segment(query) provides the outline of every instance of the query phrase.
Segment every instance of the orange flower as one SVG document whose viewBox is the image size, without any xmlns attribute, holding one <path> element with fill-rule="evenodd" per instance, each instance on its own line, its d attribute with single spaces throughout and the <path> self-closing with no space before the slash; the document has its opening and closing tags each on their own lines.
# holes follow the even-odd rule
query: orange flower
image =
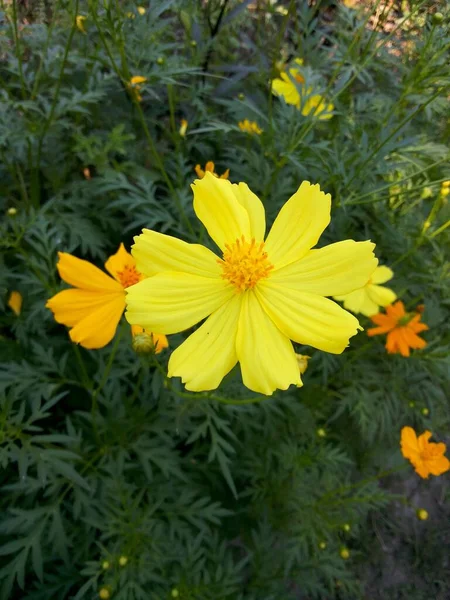
<svg viewBox="0 0 450 600">
<path fill-rule="evenodd" d="M 418 437 L 415 432 L 411 427 L 403 427 L 401 431 L 401 451 L 404 458 L 409 459 L 418 475 L 423 478 L 427 478 L 430 474 L 438 476 L 442 474 L 450 469 L 450 461 L 444 455 L 447 446 L 443 443 L 433 443 L 428 441 L 432 434 L 430 431 L 426 431 Z"/>
<path fill-rule="evenodd" d="M 416 334 L 429 329 L 427 325 L 420 322 L 421 317 L 421 313 L 406 313 L 403 302 L 398 301 L 392 305 L 386 307 L 386 314 L 379 313 L 370 317 L 373 323 L 379 326 L 366 331 L 369 336 L 379 335 L 387 333 L 387 339 L 385 347 L 389 353 L 399 353 L 407 358 L 410 354 L 410 348 L 415 349 L 423 349 L 426 345 L 426 341 Z"/>
<path fill-rule="evenodd" d="M 213 174 L 214 176 L 219 178 L 222 179 L 228 179 L 229 175 L 229 169 L 226 170 L 223 174 L 219 176 L 215 171 L 215 165 L 213 161 L 208 161 L 205 165 L 205 169 L 202 169 L 200 165 L 198 163 L 195 167 L 195 171 L 198 177 L 201 179 L 205 176 L 205 172 L 209 172 Z"/>
<path fill-rule="evenodd" d="M 58 253 L 59 257 L 57 268 L 61 279 L 74 286 L 74 288 L 61 291 L 47 301 L 46 305 L 53 313 L 56 321 L 70 328 L 69 334 L 72 341 L 88 349 L 95 349 L 102 348 L 111 341 L 114 336 L 125 307 L 125 289 L 141 280 L 145 277 L 137 271 L 134 258 L 125 249 L 122 243 L 116 254 L 109 257 L 105 264 L 105 268 L 112 276 L 108 275 L 89 262 L 63 252 Z M 167 340 L 163 340 L 158 337 L 155 341 L 156 351 L 160 351 L 167 346 Z M 139 332 L 135 331 L 133 335 Z"/>
</svg>

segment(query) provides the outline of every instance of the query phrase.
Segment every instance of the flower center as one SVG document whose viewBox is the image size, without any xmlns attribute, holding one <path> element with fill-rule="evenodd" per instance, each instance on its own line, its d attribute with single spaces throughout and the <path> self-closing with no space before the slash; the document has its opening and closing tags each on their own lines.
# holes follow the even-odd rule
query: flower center
<svg viewBox="0 0 450 600">
<path fill-rule="evenodd" d="M 223 270 L 222 278 L 226 279 L 236 287 L 239 293 L 254 288 L 258 281 L 268 276 L 273 267 L 267 258 L 267 254 L 264 250 L 264 242 L 257 243 L 254 238 L 248 243 L 243 236 L 239 239 L 236 239 L 236 242 L 230 245 L 226 244 L 226 249 L 223 254 L 223 260 L 217 259 Z"/>
<path fill-rule="evenodd" d="M 409 313 L 407 313 L 407 314 L 398 319 L 397 325 L 401 327 L 407 326 L 409 322 L 410 322 L 414 315 Z"/>
<path fill-rule="evenodd" d="M 299 83 L 304 83 L 304 81 L 305 81 L 303 76 L 299 74 L 295 74 L 294 77 L 295 80 Z"/>
<path fill-rule="evenodd" d="M 128 288 L 128 287 L 137 283 L 141 280 L 141 276 L 134 266 L 125 265 L 122 271 L 117 272 L 120 282 L 124 288 Z"/>
</svg>

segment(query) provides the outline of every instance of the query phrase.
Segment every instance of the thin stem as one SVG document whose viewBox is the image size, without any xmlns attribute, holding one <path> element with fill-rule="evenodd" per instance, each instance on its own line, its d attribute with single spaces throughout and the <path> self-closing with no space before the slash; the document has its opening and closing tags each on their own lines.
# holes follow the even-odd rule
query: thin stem
<svg viewBox="0 0 450 600">
<path fill-rule="evenodd" d="M 17 5 L 17 0 L 13 0 L 12 6 L 13 12 L 12 24 L 14 41 L 16 49 L 16 54 L 18 62 L 19 74 L 21 86 L 21 90 L 22 96 L 25 100 L 26 95 L 26 91 L 25 82 L 23 71 L 21 49 L 20 38 L 18 34 L 18 29 L 17 24 L 18 20 Z"/>
</svg>

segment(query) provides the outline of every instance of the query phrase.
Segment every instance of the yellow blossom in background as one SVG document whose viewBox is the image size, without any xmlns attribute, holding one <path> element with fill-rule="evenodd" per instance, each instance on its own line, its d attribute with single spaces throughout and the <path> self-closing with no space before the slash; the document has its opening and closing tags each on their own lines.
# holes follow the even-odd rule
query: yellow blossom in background
<svg viewBox="0 0 450 600">
<path fill-rule="evenodd" d="M 137 11 L 141 16 L 145 15 L 146 11 L 146 10 L 143 6 L 139 6 L 137 7 Z"/>
<path fill-rule="evenodd" d="M 111 341 L 115 334 L 119 322 L 125 308 L 125 289 L 141 280 L 144 276 L 136 270 L 134 258 L 125 249 L 122 243 L 116 254 L 112 255 L 104 264 L 111 277 L 89 262 L 63 252 L 58 253 L 59 257 L 57 268 L 61 279 L 74 287 L 60 292 L 48 300 L 46 305 L 53 313 L 56 321 L 70 328 L 69 334 L 72 341 L 88 349 L 95 349 L 102 348 Z"/>
<path fill-rule="evenodd" d="M 108 588 L 107 588 L 104 587 L 99 590 L 99 598 L 102 600 L 108 600 L 111 598 L 111 594 Z"/>
<path fill-rule="evenodd" d="M 378 313 L 380 307 L 384 307 L 394 302 L 397 298 L 396 294 L 390 289 L 379 284 L 384 283 L 392 279 L 394 275 L 393 271 L 385 266 L 377 266 L 375 270 L 364 287 L 354 291 L 348 295 L 336 296 L 333 299 L 344 302 L 344 308 L 356 314 L 360 313 L 369 317 Z"/>
<path fill-rule="evenodd" d="M 129 11 L 126 13 L 125 13 L 127 18 L 131 19 L 135 19 L 136 15 L 133 12 Z"/>
<path fill-rule="evenodd" d="M 185 137 L 188 127 L 188 122 L 186 119 L 182 119 L 181 122 L 179 130 L 179 134 L 181 137 Z"/>
<path fill-rule="evenodd" d="M 149 230 L 136 237 L 132 252 L 138 269 L 148 277 L 127 290 L 127 320 L 132 324 L 140 324 L 147 329 L 167 334 L 181 332 L 206 319 L 171 355 L 168 367 L 168 377 L 180 377 L 188 390 L 197 391 L 216 389 L 226 375 L 239 361 L 244 385 L 255 392 L 270 395 L 277 389 L 286 389 L 291 385 L 302 385 L 299 368 L 291 340 L 337 354 L 341 354 L 360 327 L 356 318 L 325 296 L 348 293 L 363 286 L 377 265 L 372 242 L 341 241 L 312 251 L 330 221 L 331 197 L 320 190 L 319 186 L 305 181 L 281 209 L 267 237 L 264 205 L 245 183 L 234 184 L 207 173 L 193 184 L 195 212 L 220 250 L 220 257 L 204 246 L 184 242 L 171 236 Z"/>
<path fill-rule="evenodd" d="M 123 567 L 127 565 L 128 561 L 128 557 L 126 556 L 120 556 L 119 559 L 119 566 L 121 566 Z"/>
<path fill-rule="evenodd" d="M 23 298 L 19 291 L 12 291 L 9 297 L 7 304 L 10 309 L 14 312 L 16 316 L 20 316 L 23 300 Z"/>
<path fill-rule="evenodd" d="M 77 29 L 81 32 L 85 34 L 87 33 L 85 28 L 84 26 L 85 22 L 87 19 L 87 17 L 82 15 L 77 15 L 75 19 Z"/>
<path fill-rule="evenodd" d="M 409 460 L 414 467 L 417 474 L 423 478 L 428 478 L 430 474 L 437 476 L 442 474 L 450 469 L 450 462 L 445 455 L 446 449 L 446 444 L 429 442 L 432 435 L 431 431 L 426 431 L 418 437 L 412 428 L 407 426 L 402 428 L 401 433 L 401 450 L 403 457 Z"/>
<path fill-rule="evenodd" d="M 295 354 L 299 369 L 300 373 L 301 374 L 305 373 L 308 367 L 308 360 L 309 362 L 311 356 L 298 354 L 297 353 Z"/>
<path fill-rule="evenodd" d="M 350 554 L 349 550 L 345 547 L 342 547 L 340 550 L 340 555 L 342 559 L 346 560 L 350 558 Z"/>
<path fill-rule="evenodd" d="M 146 82 L 148 78 L 141 76 L 134 76 L 129 80 L 131 81 L 127 84 L 132 94 L 139 103 L 142 99 L 142 95 L 141 97 L 140 91 L 142 87 L 142 84 Z"/>
<path fill-rule="evenodd" d="M 245 119 L 245 120 L 238 122 L 238 125 L 241 130 L 242 131 L 251 134 L 255 134 L 260 135 L 263 131 L 258 125 L 256 122 Z"/>
<path fill-rule="evenodd" d="M 416 514 L 419 520 L 427 520 L 429 516 L 429 512 L 424 509 L 418 509 L 416 512 Z"/>
<path fill-rule="evenodd" d="M 306 89 L 304 85 L 305 80 L 299 67 L 303 64 L 302 59 L 294 59 L 295 66 L 281 72 L 279 78 L 275 78 L 272 82 L 272 91 L 274 95 L 283 97 L 286 103 L 297 107 L 301 112 L 303 116 L 311 115 L 319 118 L 319 120 L 327 120 L 331 118 L 334 107 L 333 103 L 328 103 L 323 96 L 316 94 L 312 94 L 312 88 Z"/>
<path fill-rule="evenodd" d="M 17 213 L 17 209 L 14 207 L 10 207 L 7 211 L 7 215 L 10 216 L 15 216 Z"/>
<path fill-rule="evenodd" d="M 440 195 L 444 197 L 450 194 L 450 183 L 449 181 L 445 181 L 441 184 Z"/>
<path fill-rule="evenodd" d="M 212 161 L 208 161 L 205 165 L 205 167 L 203 170 L 198 163 L 195 167 L 195 171 L 198 177 L 201 179 L 205 176 L 205 173 L 209 172 L 215 177 L 222 179 L 228 179 L 229 175 L 229 168 L 224 173 L 219 176 L 215 171 L 215 163 Z"/>
</svg>

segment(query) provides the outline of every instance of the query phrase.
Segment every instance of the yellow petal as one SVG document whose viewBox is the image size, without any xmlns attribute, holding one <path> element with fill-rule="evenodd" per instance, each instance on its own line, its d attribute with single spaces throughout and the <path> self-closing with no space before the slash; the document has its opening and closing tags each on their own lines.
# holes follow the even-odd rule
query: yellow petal
<svg viewBox="0 0 450 600">
<path fill-rule="evenodd" d="M 264 240 L 266 226 L 265 219 L 265 210 L 263 205 L 259 198 L 251 191 L 246 183 L 241 182 L 238 184 L 233 184 L 232 189 L 239 203 L 246 209 L 250 223 L 250 236 L 259 242 Z"/>
<path fill-rule="evenodd" d="M 73 327 L 82 320 L 115 298 L 120 296 L 122 303 L 122 313 L 125 307 L 125 293 L 122 287 L 119 293 L 107 293 L 95 291 L 79 289 L 73 289 L 63 290 L 48 300 L 45 306 L 53 312 L 56 321 L 69 327 Z"/>
<path fill-rule="evenodd" d="M 318 95 L 313 95 L 306 98 L 302 106 L 301 111 L 304 116 L 312 115 L 319 118 L 319 120 L 326 120 L 331 119 L 333 115 L 332 112 L 335 106 L 331 103 L 327 104 L 322 96 Z"/>
<path fill-rule="evenodd" d="M 198 218 L 206 228 L 210 236 L 223 252 L 227 243 L 231 244 L 243 235 L 247 239 L 251 239 L 249 217 L 246 209 L 237 199 L 234 193 L 232 184 L 227 180 L 214 177 L 210 172 L 205 172 L 205 176 L 201 180 L 196 180 L 192 186 L 194 194 L 194 209 Z"/>
<path fill-rule="evenodd" d="M 218 257 L 210 250 L 200 244 L 190 244 L 171 236 L 145 229 L 142 234 L 134 238 L 135 243 L 132 248 L 132 254 L 135 259 L 138 271 L 149 277 L 161 272 L 174 271 L 188 273 L 205 277 L 219 277 L 222 271 L 217 261 Z"/>
<path fill-rule="evenodd" d="M 370 299 L 378 306 L 384 307 L 389 305 L 393 303 L 397 298 L 396 294 L 390 289 L 386 287 L 372 284 L 367 286 L 367 292 Z M 371 316 L 368 313 L 367 316 Z"/>
<path fill-rule="evenodd" d="M 234 295 L 230 300 L 217 310 L 182 344 L 172 353 L 168 367 L 168 377 L 180 377 L 188 390 L 195 391 L 213 390 L 219 386 L 223 378 L 237 363 L 236 344 L 236 336 L 242 300 L 242 295 Z"/>
<path fill-rule="evenodd" d="M 299 386 L 302 385 L 297 360 L 290 340 L 276 326 L 262 308 L 254 292 L 250 291 L 243 295 L 242 305 L 236 341 L 237 353 L 241 368 L 243 382 L 249 389 L 263 394 L 270 395 L 277 389 L 285 390 L 292 384 Z"/>
<path fill-rule="evenodd" d="M 282 207 L 268 235 L 265 247 L 269 259 L 276 269 L 301 259 L 312 247 L 316 245 L 322 233 L 330 222 L 331 196 L 321 191 L 318 184 L 312 185 L 305 180 L 300 186 L 298 190 Z"/>
<path fill-rule="evenodd" d="M 349 342 L 349 338 L 356 334 L 360 328 L 358 320 L 352 315 L 330 300 L 318 295 L 302 292 L 274 284 L 269 280 L 258 282 L 256 293 L 265 311 L 281 331 L 292 340 L 302 344 L 306 344 L 327 352 L 338 354 L 343 353 Z"/>
<path fill-rule="evenodd" d="M 333 296 L 335 300 L 342 301 L 344 302 L 344 308 L 356 314 L 361 313 L 367 316 L 367 312 L 372 315 L 378 313 L 378 306 L 370 300 L 366 287 L 362 287 L 346 295 Z"/>
<path fill-rule="evenodd" d="M 291 105 L 300 106 L 300 95 L 298 90 L 295 84 L 289 79 L 287 75 L 283 73 L 281 76 L 285 75 L 288 81 L 284 81 L 281 79 L 274 79 L 272 82 L 272 91 L 275 95 L 283 97 L 286 103 Z"/>
<path fill-rule="evenodd" d="M 126 289 L 127 293 L 126 299 L 127 307 L 126 318 L 130 324 L 138 324 L 150 331 L 167 334 L 177 333 L 194 325 L 215 311 L 228 301 L 235 294 L 235 288 L 223 279 L 202 277 L 185 273 L 175 272 L 159 273 Z"/>
<path fill-rule="evenodd" d="M 382 266 L 377 266 L 377 267 L 371 277 L 372 283 L 377 284 L 381 284 L 386 282 L 393 278 L 394 274 L 392 270 L 383 264 Z"/>
<path fill-rule="evenodd" d="M 103 347 L 111 341 L 115 334 L 120 319 L 125 307 L 125 300 L 123 294 L 111 295 L 105 303 L 78 322 L 70 331 L 69 334 L 72 341 L 88 349 L 98 349 Z"/>
<path fill-rule="evenodd" d="M 105 264 L 105 268 L 117 281 L 121 281 L 119 273 L 123 272 L 126 267 L 131 268 L 135 267 L 135 261 L 132 255 L 128 252 L 126 250 L 122 242 L 117 252 L 113 255 L 109 257 Z"/>
<path fill-rule="evenodd" d="M 87 290 L 105 292 L 121 292 L 123 289 L 119 283 L 89 262 L 78 258 L 67 253 L 58 252 L 59 260 L 57 267 L 60 277 L 66 282 L 75 287 Z"/>
<path fill-rule="evenodd" d="M 16 316 L 20 316 L 21 310 L 23 299 L 21 294 L 17 291 L 12 291 L 9 297 L 7 304 L 16 315 Z"/>
<path fill-rule="evenodd" d="M 346 294 L 363 286 L 367 283 L 377 264 L 377 260 L 373 254 L 374 244 L 368 241 L 364 242 L 356 242 L 352 240 L 347 240 L 329 245 L 317 250 L 311 250 L 302 258 L 282 268 L 274 270 L 270 277 L 273 282 L 280 285 L 285 285 L 295 290 L 327 296 Z"/>
</svg>

